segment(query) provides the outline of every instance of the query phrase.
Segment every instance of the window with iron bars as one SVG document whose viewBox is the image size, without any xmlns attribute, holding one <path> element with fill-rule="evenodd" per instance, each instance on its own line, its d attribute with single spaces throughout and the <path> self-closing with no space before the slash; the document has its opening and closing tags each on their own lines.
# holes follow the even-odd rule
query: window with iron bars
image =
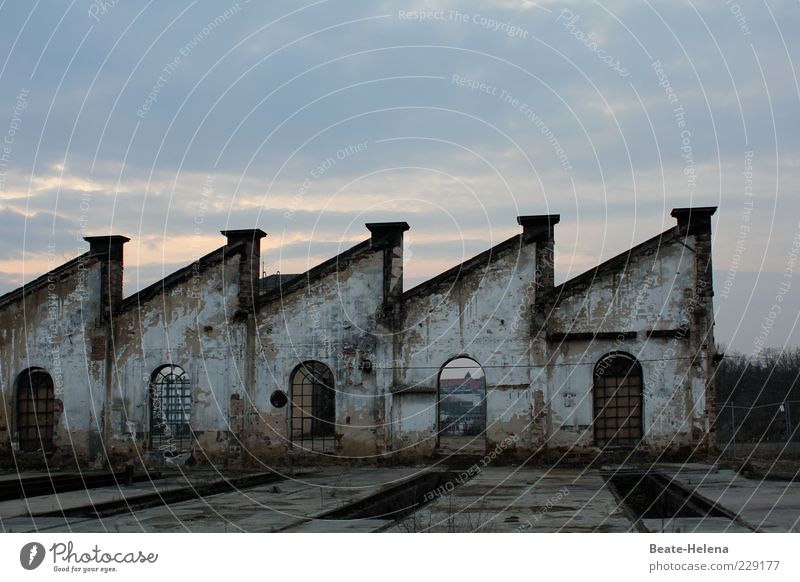
<svg viewBox="0 0 800 582">
<path fill-rule="evenodd" d="M 168 455 L 191 451 L 192 433 L 190 424 L 192 408 L 192 389 L 188 375 L 180 366 L 168 364 L 160 367 L 152 375 L 149 392 L 150 414 L 150 449 L 159 451 Z"/>
<path fill-rule="evenodd" d="M 43 369 L 32 368 L 22 372 L 18 378 L 17 389 L 17 430 L 19 442 L 19 448 L 21 452 L 33 452 L 38 451 L 49 452 L 53 450 L 54 446 L 55 401 L 54 386 L 51 376 Z"/>
<path fill-rule="evenodd" d="M 330 454 L 335 452 L 335 391 L 333 373 L 326 365 L 315 361 L 301 363 L 291 375 L 291 389 L 290 393 L 291 407 L 291 441 L 301 449 Z"/>
<path fill-rule="evenodd" d="M 595 442 L 598 446 L 611 447 L 633 447 L 641 441 L 643 434 L 642 392 L 643 388 L 641 365 L 634 357 L 624 353 L 612 352 L 601 359 L 596 366 L 594 372 L 594 432 Z"/>
</svg>

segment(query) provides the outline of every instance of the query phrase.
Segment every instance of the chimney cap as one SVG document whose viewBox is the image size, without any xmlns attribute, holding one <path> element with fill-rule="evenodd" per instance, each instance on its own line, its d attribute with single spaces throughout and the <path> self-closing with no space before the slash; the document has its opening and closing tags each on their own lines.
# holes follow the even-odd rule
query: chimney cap
<svg viewBox="0 0 800 582">
<path fill-rule="evenodd" d="M 524 227 L 533 226 L 554 225 L 560 223 L 560 214 L 549 214 L 547 215 L 522 215 L 517 217 L 518 224 Z"/>
<path fill-rule="evenodd" d="M 398 222 L 382 222 L 366 223 L 365 225 L 367 229 L 374 233 L 376 232 L 397 231 L 404 232 L 410 229 L 409 223 L 402 221 Z"/>
<path fill-rule="evenodd" d="M 90 247 L 89 254 L 104 257 L 110 260 L 117 260 L 121 261 L 123 257 L 123 245 L 131 240 L 129 238 L 121 235 L 103 235 L 99 236 L 91 236 L 83 237 L 85 241 L 89 243 Z"/>
<path fill-rule="evenodd" d="M 96 236 L 87 236 L 82 238 L 91 245 L 101 244 L 105 242 L 105 243 L 110 244 L 115 243 L 124 244 L 130 241 L 130 238 L 122 235 L 100 235 Z"/>
<path fill-rule="evenodd" d="M 701 218 L 705 217 L 709 217 L 715 214 L 717 207 L 715 206 L 707 206 L 703 207 L 685 207 L 672 209 L 671 216 L 680 221 L 683 219 L 687 219 L 691 217 Z"/>
<path fill-rule="evenodd" d="M 710 220 L 717 210 L 717 206 L 707 206 L 703 207 L 694 207 L 674 208 L 671 212 L 671 216 L 677 220 L 678 226 L 687 228 L 688 234 L 696 234 L 705 231 L 710 231 L 711 227 Z"/>
<path fill-rule="evenodd" d="M 259 240 L 262 238 L 267 236 L 267 233 L 257 227 L 256 229 L 243 229 L 221 230 L 220 233 L 230 239 L 236 240 L 255 239 Z"/>
<path fill-rule="evenodd" d="M 535 242 L 554 239 L 554 226 L 560 222 L 560 214 L 549 214 L 547 215 L 523 215 L 517 217 L 517 223 L 523 227 L 523 235 L 527 240 Z"/>
<path fill-rule="evenodd" d="M 401 244 L 404 232 L 410 229 L 409 223 L 400 221 L 402 222 L 384 222 L 366 223 L 365 226 L 371 233 L 371 248 L 376 249 L 385 248 L 395 246 Z"/>
</svg>

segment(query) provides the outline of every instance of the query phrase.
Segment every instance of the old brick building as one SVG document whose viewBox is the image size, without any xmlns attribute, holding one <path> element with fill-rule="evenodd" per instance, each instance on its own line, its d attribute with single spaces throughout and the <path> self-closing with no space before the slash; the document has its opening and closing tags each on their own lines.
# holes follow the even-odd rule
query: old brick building
<svg viewBox="0 0 800 582">
<path fill-rule="evenodd" d="M 653 455 L 704 452 L 714 449 L 714 350 L 711 266 L 711 208 L 673 209 L 678 225 L 556 287 L 553 266 L 554 230 L 559 215 L 520 216 L 521 233 L 412 289 L 403 288 L 403 236 L 407 223 L 367 223 L 371 237 L 301 275 L 259 278 L 261 230 L 225 230 L 226 245 L 126 299 L 122 287 L 124 236 L 88 237 L 89 251 L 0 299 L 0 454 L 5 464 L 44 457 L 51 463 L 99 463 L 189 454 L 196 460 L 234 464 L 250 460 L 281 461 L 290 456 L 351 459 L 415 459 L 456 452 L 479 453 L 502 444 L 507 453 L 520 456 L 639 451 Z M 448 386 L 447 377 L 464 377 L 463 368 L 471 371 L 468 383 Z"/>
</svg>

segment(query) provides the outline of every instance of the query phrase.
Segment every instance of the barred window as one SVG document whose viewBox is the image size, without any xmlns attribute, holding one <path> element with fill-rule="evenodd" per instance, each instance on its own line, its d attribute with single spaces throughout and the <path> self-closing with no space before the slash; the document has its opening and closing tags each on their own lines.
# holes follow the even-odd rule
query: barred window
<svg viewBox="0 0 800 582">
<path fill-rule="evenodd" d="M 20 452 L 31 452 L 40 451 L 49 452 L 53 450 L 53 444 L 55 416 L 54 412 L 55 406 L 54 384 L 50 375 L 41 368 L 29 368 L 20 374 L 17 381 L 17 428 Z"/>
<path fill-rule="evenodd" d="M 291 377 L 291 441 L 304 449 L 325 453 L 333 453 L 335 449 L 335 390 L 333 374 L 326 365 L 315 361 L 307 361 L 297 367 Z"/>
<path fill-rule="evenodd" d="M 612 352 L 601 359 L 596 366 L 594 372 L 594 434 L 596 444 L 600 446 L 634 446 L 642 439 L 643 433 L 642 394 L 643 386 L 641 365 L 634 357 L 624 353 Z"/>
<path fill-rule="evenodd" d="M 149 395 L 150 421 L 150 450 L 158 450 L 166 454 L 175 454 L 190 451 L 192 442 L 192 434 L 190 425 L 192 408 L 192 390 L 189 377 L 180 366 L 168 364 L 160 367 L 153 372 L 150 383 Z"/>
</svg>

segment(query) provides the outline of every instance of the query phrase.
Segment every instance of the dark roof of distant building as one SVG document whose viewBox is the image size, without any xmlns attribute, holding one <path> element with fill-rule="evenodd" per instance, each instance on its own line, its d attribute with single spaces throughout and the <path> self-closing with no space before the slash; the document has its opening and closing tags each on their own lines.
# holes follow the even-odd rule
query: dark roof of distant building
<svg viewBox="0 0 800 582">
<path fill-rule="evenodd" d="M 260 292 L 262 294 L 277 288 L 300 276 L 300 274 L 285 274 L 277 273 L 275 274 L 269 275 L 260 279 Z"/>
</svg>

